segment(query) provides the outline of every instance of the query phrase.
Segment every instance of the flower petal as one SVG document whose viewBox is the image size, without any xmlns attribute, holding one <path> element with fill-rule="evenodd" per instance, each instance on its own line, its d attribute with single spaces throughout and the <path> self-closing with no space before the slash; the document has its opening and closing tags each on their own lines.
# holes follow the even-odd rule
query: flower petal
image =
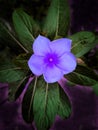
<svg viewBox="0 0 98 130">
<path fill-rule="evenodd" d="M 63 71 L 56 67 L 57 66 L 49 67 L 47 66 L 45 69 L 44 73 L 43 73 L 45 81 L 48 83 L 52 83 L 57 81 L 61 79 L 63 76 Z"/>
<path fill-rule="evenodd" d="M 33 46 L 33 50 L 36 55 L 39 55 L 44 56 L 45 53 L 50 52 L 50 47 L 49 46 L 50 40 L 47 38 L 43 36 L 39 35 L 35 40 Z"/>
<path fill-rule="evenodd" d="M 66 52 L 68 53 L 65 53 L 60 57 L 59 62 L 57 65 L 60 69 L 65 70 L 63 71 L 65 75 L 66 74 L 67 74 L 75 70 L 77 64 L 75 56 L 71 53 L 70 52 Z"/>
<path fill-rule="evenodd" d="M 31 71 L 36 75 L 41 75 L 43 72 L 43 68 L 42 70 L 43 66 L 43 57 L 41 56 L 32 55 L 29 60 L 28 63 L 28 65 Z"/>
<path fill-rule="evenodd" d="M 52 51 L 56 53 L 60 56 L 66 52 L 70 52 L 71 48 L 71 46 L 72 40 L 71 40 L 67 38 L 60 38 L 62 39 L 55 40 L 51 42 L 50 43 L 50 47 Z"/>
</svg>

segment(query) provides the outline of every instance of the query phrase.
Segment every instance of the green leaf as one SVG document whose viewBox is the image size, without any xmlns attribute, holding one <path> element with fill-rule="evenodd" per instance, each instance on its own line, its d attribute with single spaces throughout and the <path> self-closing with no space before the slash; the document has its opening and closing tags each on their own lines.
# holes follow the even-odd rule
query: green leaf
<svg viewBox="0 0 98 130">
<path fill-rule="evenodd" d="M 24 77 L 25 73 L 22 69 L 11 64 L 7 63 L 6 64 L 2 64 L 0 67 L 0 82 L 9 82 L 7 83 L 14 82 L 20 80 Z"/>
<path fill-rule="evenodd" d="M 24 53 L 19 55 L 12 61 L 14 62 L 16 66 L 23 68 L 21 69 L 29 70 L 28 65 L 27 63 L 29 58 L 30 58 L 31 54 L 29 53 Z"/>
<path fill-rule="evenodd" d="M 59 99 L 59 90 L 57 84 L 51 85 L 50 84 L 48 89 L 47 86 L 45 82 L 40 83 L 38 84 L 39 88 L 36 89 L 36 92 L 34 98 L 33 110 L 34 116 L 34 120 L 38 130 L 42 130 L 40 129 L 46 130 L 50 127 L 54 120 L 58 109 Z M 48 90 L 46 90 L 47 88 Z M 48 93 L 46 92 L 48 91 Z"/>
<path fill-rule="evenodd" d="M 85 66 L 78 65 L 76 69 L 76 70 L 69 74 L 65 75 L 65 78 L 72 82 L 76 84 L 84 85 L 91 86 L 95 84 L 96 84 L 96 83 L 98 80 L 98 76 L 89 68 Z"/>
<path fill-rule="evenodd" d="M 5 51 L 0 52 L 0 82 L 6 82 L 10 83 L 11 82 L 15 82 L 22 79 L 26 74 L 26 71 L 21 68 L 16 66 L 12 61 L 12 60 L 14 53 L 12 56 L 12 54 L 8 48 L 4 50 Z"/>
<path fill-rule="evenodd" d="M 72 53 L 75 54 L 76 57 L 80 57 L 87 53 L 90 49 L 94 48 L 97 43 L 95 40 L 95 35 L 91 32 L 85 31 L 81 31 L 83 32 L 79 32 L 75 34 L 74 34 L 68 38 L 72 39 Z"/>
<path fill-rule="evenodd" d="M 38 130 L 47 130 L 53 123 L 57 114 L 64 118 L 69 117 L 71 110 L 70 101 L 69 101 L 67 96 L 57 83 L 52 84 L 48 84 L 44 81 L 42 77 L 40 77 L 37 79 L 36 86 L 36 90 L 35 87 L 35 80 L 33 80 L 32 84 L 31 84 L 26 93 L 24 97 L 22 109 L 23 109 L 23 115 L 24 119 L 28 122 L 32 122 L 34 117 L 34 121 L 36 126 Z M 35 91 L 35 95 L 33 92 Z M 33 93 L 33 96 L 32 94 Z"/>
<path fill-rule="evenodd" d="M 17 88 L 15 92 L 14 97 L 15 100 L 20 96 L 24 89 L 30 77 L 28 76 L 29 77 L 25 76 L 22 80 L 18 82 Z"/>
<path fill-rule="evenodd" d="M 14 11 L 13 14 L 13 21 L 16 32 L 19 38 L 19 39 L 24 47 L 29 51 L 33 50 L 32 49 L 32 44 L 34 40 L 34 36 L 39 32 L 39 26 L 35 22 L 31 16 L 30 16 L 21 9 L 18 9 Z"/>
<path fill-rule="evenodd" d="M 7 47 L 1 51 L 0 52 L 0 82 L 4 82 L 5 84 L 5 82 L 9 83 L 9 99 L 10 101 L 14 101 L 15 97 L 15 93 L 19 86 L 20 87 L 22 85 L 23 85 L 24 78 L 25 78 L 29 75 L 31 74 L 28 74 L 27 76 L 27 70 L 23 70 L 22 68 L 16 66 L 12 61 L 12 59 L 17 55 L 14 55 L 11 51 L 9 47 Z"/>
<path fill-rule="evenodd" d="M 5 22 L 4 20 L 0 20 L 0 41 L 3 46 L 6 45 L 4 46 L 8 46 L 13 49 L 13 50 L 18 52 L 20 49 L 19 47 L 21 47 L 25 52 L 26 50 L 22 45 L 16 38 L 13 33 L 13 31 L 9 23 Z"/>
<path fill-rule="evenodd" d="M 27 82 L 28 82 L 29 77 L 25 76 L 24 78 L 18 81 L 9 83 L 9 101 L 14 101 L 18 99 L 16 98 L 20 98 L 19 97 L 23 91 L 25 87 Z"/>
<path fill-rule="evenodd" d="M 23 91 L 30 77 L 30 73 L 28 72 L 29 73 L 25 74 L 24 78 L 15 82 L 13 82 L 9 83 L 9 99 L 10 101 L 14 101 L 18 99 L 16 98 L 20 98 L 19 97 Z"/>
<path fill-rule="evenodd" d="M 92 86 L 94 92 L 98 97 L 98 81 L 96 84 Z"/>
<path fill-rule="evenodd" d="M 33 120 L 33 103 L 34 97 L 35 87 L 37 80 L 37 78 L 34 78 L 30 85 L 29 85 L 27 90 L 24 96 L 22 104 L 22 114 L 24 119 L 27 123 L 31 123 Z"/>
<path fill-rule="evenodd" d="M 13 47 L 13 43 L 15 41 L 11 38 L 10 33 L 11 33 L 9 29 L 5 24 L 6 23 L 0 20 L 0 39 L 1 43 L 6 44 L 4 43 L 9 44 L 11 43 Z M 10 28 L 10 25 L 9 26 Z M 14 47 L 15 47 L 15 46 L 14 45 Z"/>
<path fill-rule="evenodd" d="M 44 23 L 43 29 L 42 31 L 48 36 L 53 38 L 59 36 L 66 36 L 67 33 L 69 28 L 70 22 L 70 17 L 69 8 L 68 1 L 66 0 L 52 0 L 51 4 L 49 8 L 47 16 Z"/>
<path fill-rule="evenodd" d="M 69 117 L 69 116 L 71 112 L 71 105 L 67 95 L 65 94 L 61 87 L 59 89 L 59 99 L 60 97 L 59 101 L 60 100 L 58 112 L 58 116 L 59 114 L 62 118 Z"/>
</svg>

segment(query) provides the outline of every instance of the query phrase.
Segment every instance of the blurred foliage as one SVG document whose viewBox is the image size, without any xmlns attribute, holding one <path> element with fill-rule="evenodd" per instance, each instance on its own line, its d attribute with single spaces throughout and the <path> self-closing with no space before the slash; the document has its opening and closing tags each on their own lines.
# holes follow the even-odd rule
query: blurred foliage
<svg viewBox="0 0 98 130">
<path fill-rule="evenodd" d="M 5 0 L 0 0 L 0 12 L 3 12 L 1 13 L 0 13 L 0 17 L 1 17 L 9 21 L 11 21 L 12 17 L 12 12 L 17 8 L 22 8 L 26 10 L 24 11 L 26 11 L 34 17 L 34 19 L 36 19 L 41 20 L 45 15 L 46 17 L 46 12 L 48 11 L 46 11 L 50 4 L 50 0 L 42 0 L 44 1 L 38 0 L 28 0 L 30 1 L 26 0 L 7 0 L 9 1 Z"/>
</svg>

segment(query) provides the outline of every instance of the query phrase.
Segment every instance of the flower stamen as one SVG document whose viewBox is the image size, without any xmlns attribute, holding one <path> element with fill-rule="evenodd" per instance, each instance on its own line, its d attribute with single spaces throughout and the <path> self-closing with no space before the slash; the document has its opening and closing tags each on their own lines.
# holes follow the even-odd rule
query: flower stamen
<svg viewBox="0 0 98 130">
<path fill-rule="evenodd" d="M 49 58 L 49 61 L 52 62 L 53 60 L 53 58 Z"/>
</svg>

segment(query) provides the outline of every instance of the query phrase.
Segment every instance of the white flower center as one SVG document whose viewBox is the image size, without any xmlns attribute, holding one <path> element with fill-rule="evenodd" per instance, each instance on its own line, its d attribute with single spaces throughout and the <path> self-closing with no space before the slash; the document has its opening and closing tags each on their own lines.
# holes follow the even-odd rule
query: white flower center
<svg viewBox="0 0 98 130">
<path fill-rule="evenodd" d="M 53 58 L 49 58 L 49 61 L 52 62 L 53 60 Z"/>
</svg>

